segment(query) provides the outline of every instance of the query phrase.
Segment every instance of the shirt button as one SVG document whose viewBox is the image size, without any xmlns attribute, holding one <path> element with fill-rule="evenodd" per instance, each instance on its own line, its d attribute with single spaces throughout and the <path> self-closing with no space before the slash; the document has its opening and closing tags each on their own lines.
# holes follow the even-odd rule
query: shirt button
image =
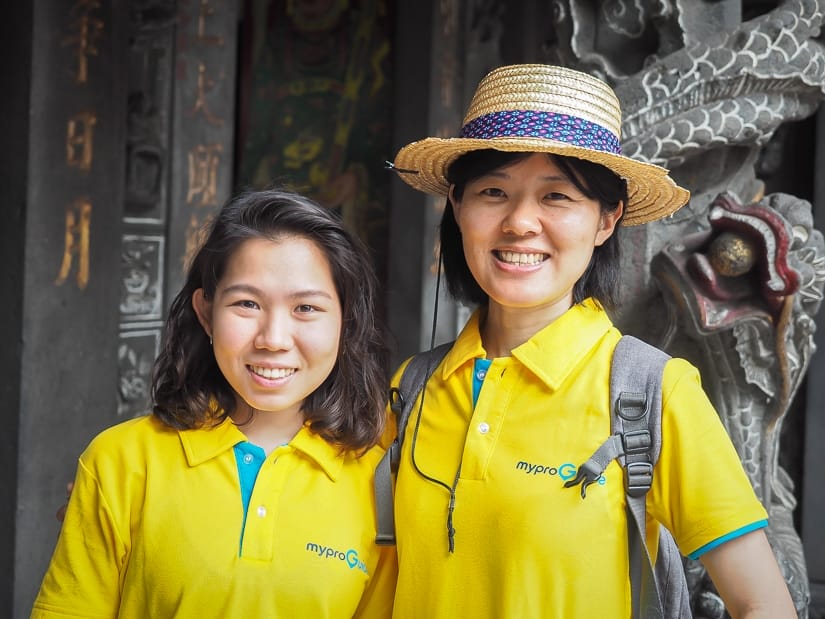
<svg viewBox="0 0 825 619">
<path fill-rule="evenodd" d="M 485 370 L 478 370 L 476 373 L 476 379 L 480 381 L 482 381 L 485 379 L 487 371 Z"/>
<path fill-rule="evenodd" d="M 243 462 L 246 464 L 250 464 L 252 463 L 254 459 L 252 455 L 253 454 L 245 454 L 243 457 Z"/>
<path fill-rule="evenodd" d="M 266 507 L 262 505 L 257 508 L 257 514 L 260 518 L 264 518 L 266 516 L 267 512 Z"/>
<path fill-rule="evenodd" d="M 490 428 L 489 424 L 485 422 L 481 422 L 478 426 L 478 430 L 481 434 L 485 434 L 489 432 Z"/>
</svg>

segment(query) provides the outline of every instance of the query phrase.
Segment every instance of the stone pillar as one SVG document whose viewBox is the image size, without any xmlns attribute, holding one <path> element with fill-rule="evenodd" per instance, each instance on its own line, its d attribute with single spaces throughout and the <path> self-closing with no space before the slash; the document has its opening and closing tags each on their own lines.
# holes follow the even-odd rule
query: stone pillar
<svg viewBox="0 0 825 619">
<path fill-rule="evenodd" d="M 7 126 L 2 154 L 3 222 L 0 233 L 3 261 L 0 363 L 4 378 L 0 390 L 7 426 L 3 436 L 2 564 L 4 577 L 0 597 L 0 616 L 27 617 L 59 531 L 54 512 L 65 496 L 65 483 L 73 477 L 77 456 L 93 434 L 111 421 L 116 405 L 117 282 L 119 278 L 120 224 L 124 162 L 122 143 L 125 126 L 126 91 L 124 46 L 127 5 L 103 0 L 36 0 L 7 7 L 2 20 L 8 30 L 1 36 L 7 88 L 0 107 Z"/>
<path fill-rule="evenodd" d="M 239 1 L 233 0 L 59 0 L 28 3 L 16 3 L 3 14 L 0 57 L 11 59 L 5 69 L 9 95 L 0 102 L 4 126 L 0 187 L 4 201 L 0 256 L 3 260 L 0 363 L 0 402 L 8 419 L 0 451 L 3 499 L 0 509 L 0 560 L 4 579 L 0 591 L 0 617 L 27 617 L 60 531 L 54 512 L 65 499 L 65 485 L 74 475 L 78 456 L 94 435 L 107 426 L 148 411 L 148 385 L 166 311 L 172 296 L 180 287 L 186 262 L 203 226 L 231 193 L 232 181 Z"/>
</svg>

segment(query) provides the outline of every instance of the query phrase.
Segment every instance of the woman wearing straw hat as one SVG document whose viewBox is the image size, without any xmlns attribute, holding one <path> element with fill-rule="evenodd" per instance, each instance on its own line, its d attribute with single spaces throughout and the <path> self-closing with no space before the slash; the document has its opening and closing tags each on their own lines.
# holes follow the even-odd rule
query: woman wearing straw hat
<svg viewBox="0 0 825 619">
<path fill-rule="evenodd" d="M 606 314 L 617 302 L 619 287 L 619 226 L 642 224 L 669 215 L 688 202 L 689 193 L 674 183 L 665 169 L 620 155 L 621 112 L 614 92 L 600 80 L 569 69 L 542 65 L 519 65 L 495 69 L 480 82 L 458 138 L 430 138 L 404 146 L 393 163 L 401 178 L 414 188 L 447 198 L 439 236 L 447 286 L 459 301 L 479 306 L 428 381 L 406 427 L 396 490 L 399 579 L 394 613 L 400 617 L 628 617 L 632 614 L 623 470 L 614 462 L 583 497 L 564 483 L 610 432 L 609 375 L 612 352 L 621 336 Z M 662 447 L 646 502 L 648 515 L 671 530 L 682 553 L 702 561 L 733 617 L 794 617 L 794 607 L 764 532 L 768 518 L 713 407 L 702 390 L 697 370 L 683 359 L 669 360 L 662 381 Z"/>
</svg>

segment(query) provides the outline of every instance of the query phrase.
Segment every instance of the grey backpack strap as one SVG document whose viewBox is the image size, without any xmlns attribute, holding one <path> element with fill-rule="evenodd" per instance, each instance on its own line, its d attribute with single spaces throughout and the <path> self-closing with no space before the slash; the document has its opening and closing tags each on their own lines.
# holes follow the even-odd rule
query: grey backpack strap
<svg viewBox="0 0 825 619">
<path fill-rule="evenodd" d="M 587 486 L 596 482 L 613 459 L 618 459 L 623 468 L 628 518 L 628 541 L 632 603 L 632 615 L 634 619 L 667 619 L 657 585 L 654 569 L 646 542 L 646 512 L 645 495 L 652 485 L 653 467 L 658 459 L 661 447 L 661 384 L 664 367 L 670 357 L 665 353 L 632 336 L 623 336 L 613 352 L 610 377 L 611 435 L 577 471 L 576 477 L 564 483 L 567 488 L 582 483 L 581 494 L 584 499 Z M 668 550 L 676 548 L 672 537 L 665 531 L 668 544 Z M 661 551 L 657 560 L 657 567 L 666 553 Z M 682 584 L 678 591 L 685 590 Z"/>
<path fill-rule="evenodd" d="M 646 494 L 651 486 L 654 466 L 661 450 L 661 419 L 662 403 L 661 384 L 664 367 L 670 357 L 665 353 L 632 336 L 623 336 L 614 350 L 611 369 L 610 389 L 613 406 L 611 421 L 613 435 L 622 436 L 623 455 L 619 458 L 625 469 L 625 483 L 628 520 L 630 575 L 633 618 L 665 619 L 663 601 L 660 597 L 654 572 L 654 567 L 646 542 Z"/>
<path fill-rule="evenodd" d="M 610 378 L 611 434 L 589 459 L 578 468 L 576 476 L 565 483 L 565 487 L 571 487 L 581 484 L 581 496 L 585 499 L 587 486 L 597 481 L 612 460 L 617 459 L 625 469 L 625 485 L 628 496 L 644 496 L 651 486 L 653 465 L 658 458 L 661 445 L 661 381 L 664 365 L 670 357 L 658 349 L 632 336 L 623 336 L 614 350 Z M 655 415 L 649 415 L 649 411 L 656 411 Z"/>
<path fill-rule="evenodd" d="M 397 388 L 391 388 L 389 396 L 390 407 L 396 416 L 397 435 L 379 462 L 375 472 L 376 528 L 376 545 L 395 545 L 393 485 L 393 474 L 397 472 L 401 451 L 401 445 L 412 408 L 426 382 L 454 343 L 448 342 L 426 351 L 414 355 L 404 369 Z"/>
</svg>

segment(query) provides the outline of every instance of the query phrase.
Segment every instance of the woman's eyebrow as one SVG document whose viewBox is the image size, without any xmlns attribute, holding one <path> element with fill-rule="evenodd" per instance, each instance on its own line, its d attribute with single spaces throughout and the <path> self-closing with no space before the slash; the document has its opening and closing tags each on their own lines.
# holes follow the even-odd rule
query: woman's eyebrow
<svg viewBox="0 0 825 619">
<path fill-rule="evenodd" d="M 324 297 L 329 299 L 333 298 L 331 294 L 326 291 L 321 289 L 308 288 L 292 291 L 287 295 L 291 298 Z M 223 293 L 235 293 L 262 294 L 262 290 L 257 287 L 249 284 L 240 283 L 228 286 L 223 289 Z"/>
<path fill-rule="evenodd" d="M 543 181 L 559 181 L 570 182 L 570 179 L 566 175 L 560 174 L 554 174 L 552 175 L 540 176 L 539 178 Z M 503 170 L 494 170 L 484 175 L 482 178 L 487 177 L 491 177 L 498 178 L 507 179 L 511 178 L 507 172 Z"/>
</svg>

